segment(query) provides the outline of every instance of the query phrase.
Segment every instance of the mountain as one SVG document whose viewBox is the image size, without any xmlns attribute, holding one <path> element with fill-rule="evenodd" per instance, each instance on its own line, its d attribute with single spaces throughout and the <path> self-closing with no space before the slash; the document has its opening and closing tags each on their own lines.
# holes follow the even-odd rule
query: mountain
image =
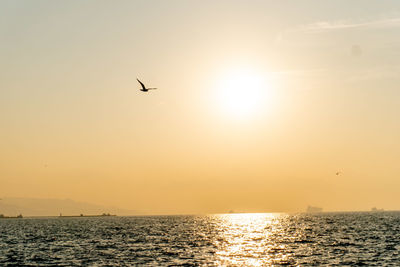
<svg viewBox="0 0 400 267">
<path fill-rule="evenodd" d="M 121 215 L 134 215 L 139 213 L 133 210 L 120 209 L 115 207 L 109 207 L 83 202 L 78 202 L 68 199 L 47 199 L 25 198 L 4 198 L 0 200 L 0 213 L 9 216 L 14 216 L 21 214 L 24 216 L 59 216 L 60 214 L 65 215 L 78 215 L 82 214 L 87 215 L 96 215 L 106 213 Z"/>
</svg>

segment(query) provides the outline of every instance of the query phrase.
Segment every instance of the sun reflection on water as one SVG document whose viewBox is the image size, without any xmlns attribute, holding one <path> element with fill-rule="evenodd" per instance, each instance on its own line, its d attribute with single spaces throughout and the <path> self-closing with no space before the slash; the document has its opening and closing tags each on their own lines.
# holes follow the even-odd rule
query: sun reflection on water
<svg viewBox="0 0 400 267">
<path fill-rule="evenodd" d="M 214 219 L 218 222 L 217 225 L 219 234 L 214 243 L 219 249 L 216 253 L 218 265 L 255 266 L 263 266 L 273 264 L 276 262 L 285 262 L 288 256 L 285 253 L 285 245 L 275 243 L 271 241 L 270 235 L 279 235 L 282 226 L 279 218 L 282 214 L 265 213 L 225 214 L 213 215 Z"/>
</svg>

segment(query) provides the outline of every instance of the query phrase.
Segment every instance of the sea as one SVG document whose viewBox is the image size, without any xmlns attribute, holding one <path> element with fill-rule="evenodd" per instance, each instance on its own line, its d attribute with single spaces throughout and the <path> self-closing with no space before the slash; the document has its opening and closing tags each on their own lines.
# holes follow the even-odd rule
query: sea
<svg viewBox="0 0 400 267">
<path fill-rule="evenodd" d="M 400 266 L 400 212 L 361 212 L 302 214 L 257 213 L 225 214 L 190 216 L 151 216 L 117 217 L 45 218 L 0 219 L 0 266 L 278 266 L 282 265 L 297 266 L 350 266 L 355 265 L 378 266 Z"/>
</svg>

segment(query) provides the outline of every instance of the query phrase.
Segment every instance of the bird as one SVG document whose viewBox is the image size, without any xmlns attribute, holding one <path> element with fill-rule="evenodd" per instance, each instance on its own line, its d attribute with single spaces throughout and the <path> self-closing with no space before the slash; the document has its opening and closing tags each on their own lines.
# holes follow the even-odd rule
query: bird
<svg viewBox="0 0 400 267">
<path fill-rule="evenodd" d="M 336 172 L 337 177 L 340 173 L 341 175 L 341 172 Z"/>
<path fill-rule="evenodd" d="M 143 92 L 148 92 L 150 90 L 154 90 L 158 88 L 146 88 L 146 87 L 137 77 L 137 80 L 140 84 L 142 88 L 142 89 L 139 90 Z"/>
</svg>

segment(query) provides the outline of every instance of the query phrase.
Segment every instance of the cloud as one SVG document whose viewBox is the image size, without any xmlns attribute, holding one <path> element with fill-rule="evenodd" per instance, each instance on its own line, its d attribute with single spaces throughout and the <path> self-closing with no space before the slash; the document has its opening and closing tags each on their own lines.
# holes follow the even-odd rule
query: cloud
<svg viewBox="0 0 400 267">
<path fill-rule="evenodd" d="M 358 28 L 387 28 L 400 27 L 400 18 L 387 18 L 383 19 L 379 19 L 367 21 L 358 21 L 358 22 L 346 20 L 336 21 L 322 21 L 304 25 L 298 26 L 298 31 L 308 32 L 312 33 L 316 33 L 337 30 L 342 30 Z"/>
<path fill-rule="evenodd" d="M 316 68 L 312 69 L 312 68 L 310 69 L 289 69 L 276 71 L 272 71 L 271 73 L 277 75 L 283 75 L 300 76 L 309 76 L 323 73 L 327 71 L 327 69 L 321 68 Z"/>
<path fill-rule="evenodd" d="M 283 44 L 291 44 L 295 43 L 299 47 L 299 40 L 293 41 L 293 37 L 294 38 L 298 37 L 298 34 L 319 34 L 331 32 L 335 31 L 339 31 L 355 29 L 379 29 L 400 28 L 400 15 L 396 15 L 396 17 L 378 18 L 367 20 L 354 20 L 349 19 L 345 20 L 325 21 L 320 21 L 307 24 L 303 24 L 290 28 L 288 28 L 278 33 L 273 43 L 277 46 L 281 46 Z M 356 52 L 357 55 L 360 55 L 361 53 Z M 359 52 L 362 52 L 360 48 Z"/>
</svg>

